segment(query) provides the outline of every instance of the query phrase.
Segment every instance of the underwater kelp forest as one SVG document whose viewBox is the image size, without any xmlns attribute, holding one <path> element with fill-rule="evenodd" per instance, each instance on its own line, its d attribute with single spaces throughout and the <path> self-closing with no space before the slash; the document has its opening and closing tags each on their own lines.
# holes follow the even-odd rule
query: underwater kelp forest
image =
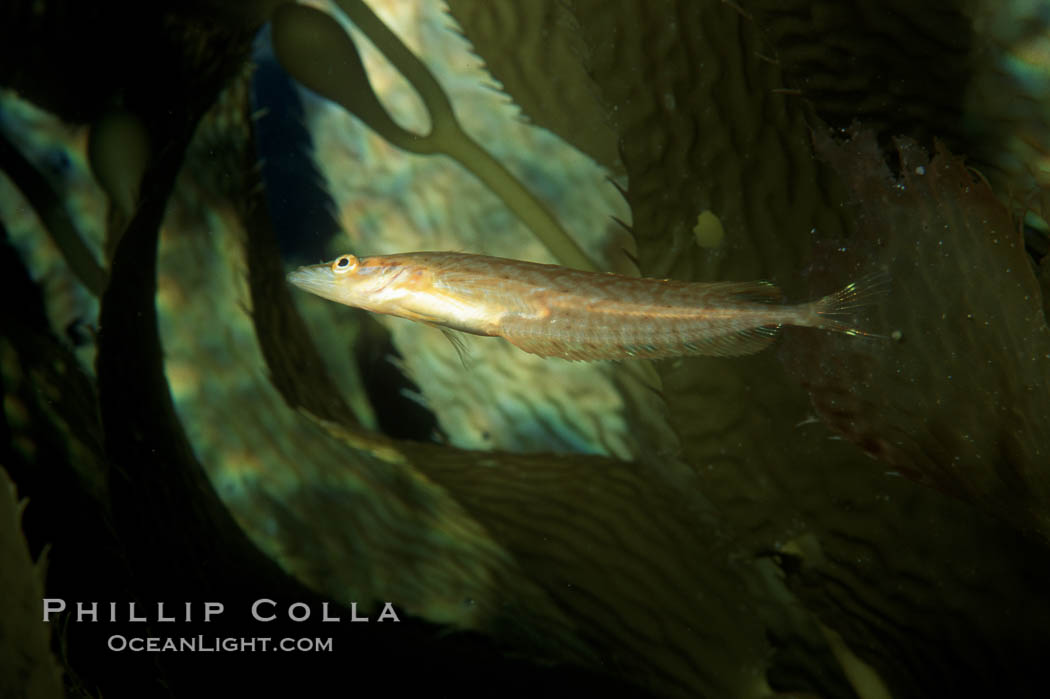
<svg viewBox="0 0 1050 699">
<path fill-rule="evenodd" d="M 1050 628 L 1050 5 L 1044 0 L 340 0 L 6 1 L 0 8 L 0 390 L 0 697 L 392 696 L 885 697 L 1043 696 Z M 670 283 L 769 282 L 793 305 L 857 288 L 838 325 L 750 330 L 750 354 L 707 343 L 658 361 L 643 337 L 617 361 L 575 361 L 523 351 L 515 341 L 467 334 L 303 292 L 286 279 L 298 267 L 420 251 L 465 253 Z M 652 322 L 644 312 L 622 320 L 623 337 Z M 586 303 L 572 310 L 581 323 L 604 306 Z"/>
</svg>

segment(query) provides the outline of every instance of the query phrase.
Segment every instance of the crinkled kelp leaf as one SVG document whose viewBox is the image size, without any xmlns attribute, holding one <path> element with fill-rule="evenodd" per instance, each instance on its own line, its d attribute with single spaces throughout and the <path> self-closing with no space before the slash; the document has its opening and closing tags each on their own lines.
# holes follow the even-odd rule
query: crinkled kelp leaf
<svg viewBox="0 0 1050 699">
<path fill-rule="evenodd" d="M 893 333 L 893 342 L 845 342 L 826 334 L 814 340 L 811 349 L 820 359 L 805 368 L 804 376 L 816 407 L 833 428 L 905 476 L 972 502 L 1026 530 L 1050 537 L 1050 352 L 1050 334 L 1043 311 L 1040 288 L 1016 225 L 988 186 L 942 147 L 931 161 L 913 141 L 899 142 L 900 176 L 892 177 L 869 133 L 863 133 L 841 147 L 822 138 L 820 151 L 847 179 L 855 196 L 850 205 L 858 222 L 859 245 L 893 270 L 893 296 L 879 308 L 885 330 Z"/>
<path fill-rule="evenodd" d="M 1 610 L 4 621 L 4 631 L 0 636 L 0 694 L 7 696 L 22 696 L 38 699 L 63 697 L 62 673 L 49 647 L 50 628 L 40 623 L 38 610 L 43 594 L 43 574 L 46 560 L 42 557 L 35 563 L 31 558 L 21 531 L 21 520 L 25 502 L 18 502 L 14 485 L 4 469 L 0 468 L 0 587 Z"/>
<path fill-rule="evenodd" d="M 514 0 L 450 0 L 447 5 L 463 32 L 486 63 L 486 67 L 521 109 L 525 117 L 558 135 L 592 157 L 612 173 L 622 172 L 616 131 L 610 127 L 606 111 L 596 99 L 597 89 L 584 70 L 580 59 L 575 22 L 562 3 L 545 0 L 518 2 Z"/>
<path fill-rule="evenodd" d="M 619 133 L 622 155 L 630 181 L 627 197 L 631 207 L 640 266 L 645 276 L 670 276 L 681 279 L 751 279 L 770 276 L 790 290 L 809 245 L 808 233 L 814 226 L 830 237 L 843 231 L 836 210 L 826 203 L 835 183 L 812 158 L 802 106 L 795 97 L 777 92 L 784 85 L 779 67 L 761 56 L 767 47 L 757 26 L 731 3 L 622 0 L 616 3 L 580 1 L 569 3 L 579 23 L 586 66 Z M 699 246 L 695 233 L 700 213 L 711 211 L 720 221 L 726 237 L 714 250 Z"/>
</svg>

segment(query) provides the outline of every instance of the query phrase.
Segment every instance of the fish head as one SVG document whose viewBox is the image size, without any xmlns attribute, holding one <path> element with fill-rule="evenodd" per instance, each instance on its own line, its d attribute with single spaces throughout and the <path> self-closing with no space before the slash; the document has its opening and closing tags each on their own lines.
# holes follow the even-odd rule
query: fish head
<svg viewBox="0 0 1050 699">
<path fill-rule="evenodd" d="M 383 312 L 384 303 L 390 301 L 389 296 L 399 294 L 401 287 L 400 280 L 417 276 L 410 263 L 382 257 L 359 258 L 351 254 L 345 254 L 330 262 L 300 267 L 287 275 L 287 281 L 304 290 L 327 299 L 351 306 Z"/>
</svg>

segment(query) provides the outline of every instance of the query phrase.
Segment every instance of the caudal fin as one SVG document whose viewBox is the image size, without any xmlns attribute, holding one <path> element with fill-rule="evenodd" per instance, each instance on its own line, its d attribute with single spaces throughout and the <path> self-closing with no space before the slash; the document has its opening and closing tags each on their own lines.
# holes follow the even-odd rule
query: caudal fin
<svg viewBox="0 0 1050 699">
<path fill-rule="evenodd" d="M 863 276 L 834 293 L 813 302 L 813 310 L 817 318 L 816 327 L 843 333 L 852 336 L 884 337 L 869 331 L 857 325 L 856 318 L 860 312 L 875 305 L 890 292 L 891 276 L 887 271 L 879 270 Z"/>
</svg>

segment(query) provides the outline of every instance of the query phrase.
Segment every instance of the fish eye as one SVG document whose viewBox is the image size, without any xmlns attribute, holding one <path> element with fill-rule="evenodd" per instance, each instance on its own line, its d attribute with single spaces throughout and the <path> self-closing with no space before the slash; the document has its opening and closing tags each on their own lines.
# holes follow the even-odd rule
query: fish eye
<svg viewBox="0 0 1050 699">
<path fill-rule="evenodd" d="M 349 273 L 358 267 L 358 259 L 353 254 L 347 254 L 341 256 L 332 262 L 331 266 L 332 272 L 339 275 Z"/>
</svg>

